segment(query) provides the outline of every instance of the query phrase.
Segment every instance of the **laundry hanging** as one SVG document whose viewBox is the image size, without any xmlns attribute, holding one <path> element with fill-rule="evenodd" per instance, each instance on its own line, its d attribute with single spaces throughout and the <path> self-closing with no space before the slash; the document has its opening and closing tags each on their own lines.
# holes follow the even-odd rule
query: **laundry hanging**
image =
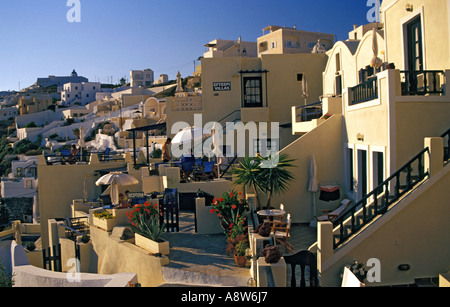
<svg viewBox="0 0 450 307">
<path fill-rule="evenodd" d="M 340 199 L 340 190 L 339 186 L 321 186 L 319 199 L 322 201 L 326 201 L 326 202 L 338 200 Z"/>
</svg>

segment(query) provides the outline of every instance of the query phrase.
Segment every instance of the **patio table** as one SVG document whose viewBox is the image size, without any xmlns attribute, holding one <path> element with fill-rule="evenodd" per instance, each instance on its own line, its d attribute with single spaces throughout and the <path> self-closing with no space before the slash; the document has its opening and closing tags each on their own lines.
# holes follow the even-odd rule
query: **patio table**
<svg viewBox="0 0 450 307">
<path fill-rule="evenodd" d="M 286 212 L 280 209 L 264 209 L 266 210 L 261 210 L 257 211 L 257 214 L 263 217 L 266 217 L 272 220 L 275 218 L 281 219 L 286 213 Z"/>
</svg>

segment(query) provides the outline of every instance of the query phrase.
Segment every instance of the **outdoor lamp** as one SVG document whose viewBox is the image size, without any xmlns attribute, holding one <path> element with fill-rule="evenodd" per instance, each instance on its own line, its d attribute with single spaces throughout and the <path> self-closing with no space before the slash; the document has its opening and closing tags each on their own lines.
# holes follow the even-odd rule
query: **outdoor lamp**
<svg viewBox="0 0 450 307">
<path fill-rule="evenodd" d="M 410 269 L 410 265 L 408 264 L 402 264 L 398 266 L 398 269 L 401 271 L 408 271 Z"/>
</svg>

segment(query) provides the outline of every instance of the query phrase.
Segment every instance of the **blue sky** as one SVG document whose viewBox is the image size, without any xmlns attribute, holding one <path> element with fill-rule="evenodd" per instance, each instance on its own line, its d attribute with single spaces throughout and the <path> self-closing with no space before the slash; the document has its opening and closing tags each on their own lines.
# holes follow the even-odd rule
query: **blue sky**
<svg viewBox="0 0 450 307">
<path fill-rule="evenodd" d="M 16 90 L 31 85 L 40 77 L 68 75 L 73 69 L 90 80 L 109 84 L 112 76 L 114 83 L 122 77 L 129 77 L 129 70 L 151 68 L 157 77 L 162 73 L 168 74 L 170 79 L 174 79 L 178 69 L 183 76 L 192 75 L 195 60 L 205 52 L 204 44 L 215 39 L 236 39 L 240 36 L 247 41 L 254 41 L 263 34 L 261 29 L 269 25 L 294 26 L 301 30 L 316 31 L 335 34 L 339 40 L 345 40 L 353 24 L 367 24 L 366 15 L 368 11 L 367 0 L 280 0 L 276 1 L 260 0 L 237 1 L 233 0 L 192 0 L 188 1 L 174 0 L 81 0 L 81 23 L 68 23 L 66 16 L 68 11 L 67 0 L 0 0 L 0 90 Z"/>
</svg>

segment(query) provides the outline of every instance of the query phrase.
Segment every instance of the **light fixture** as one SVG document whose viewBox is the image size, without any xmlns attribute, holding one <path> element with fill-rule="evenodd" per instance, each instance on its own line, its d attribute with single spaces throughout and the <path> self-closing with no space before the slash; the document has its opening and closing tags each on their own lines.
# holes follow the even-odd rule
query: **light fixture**
<svg viewBox="0 0 450 307">
<path fill-rule="evenodd" d="M 406 11 L 411 12 L 413 11 L 413 5 L 411 4 L 406 4 Z"/>
<path fill-rule="evenodd" d="M 408 264 L 402 264 L 398 266 L 398 269 L 401 271 L 406 271 L 410 270 L 410 265 Z"/>
</svg>

